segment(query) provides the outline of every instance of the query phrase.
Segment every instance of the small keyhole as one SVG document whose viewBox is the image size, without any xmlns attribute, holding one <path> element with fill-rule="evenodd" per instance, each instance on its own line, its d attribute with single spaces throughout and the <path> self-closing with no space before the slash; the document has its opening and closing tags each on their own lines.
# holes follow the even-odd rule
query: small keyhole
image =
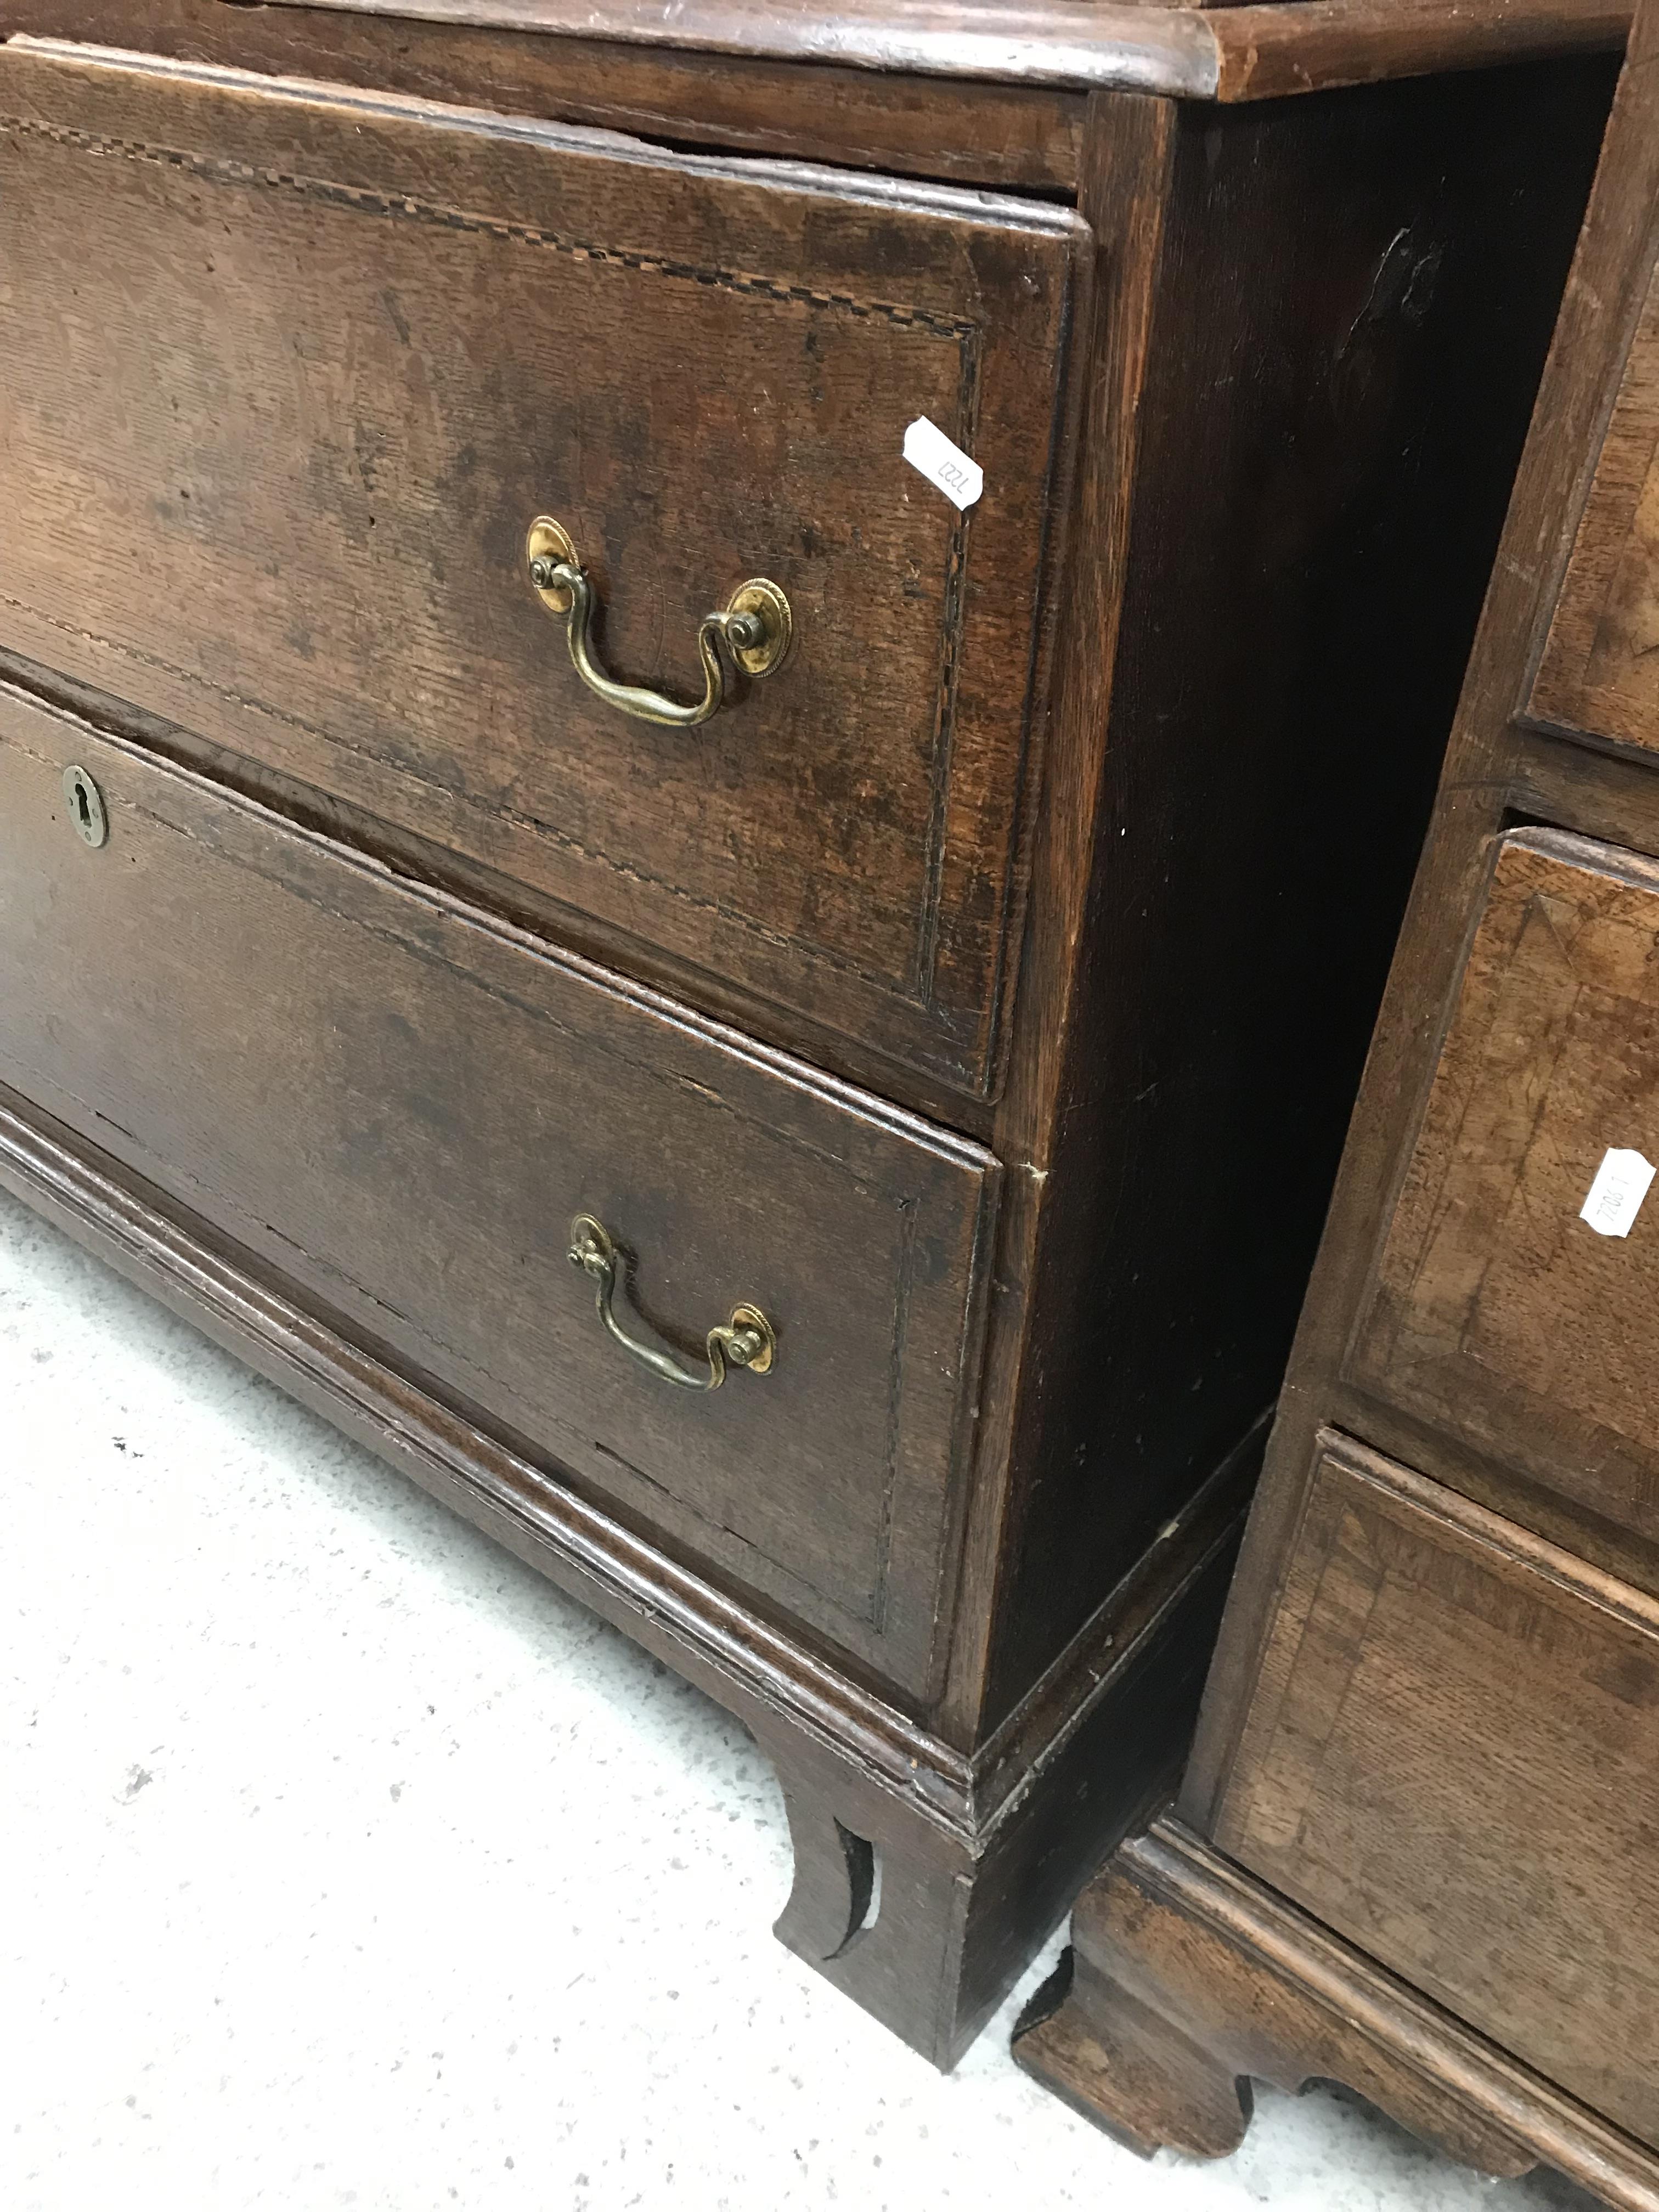
<svg viewBox="0 0 1659 2212">
<path fill-rule="evenodd" d="M 70 824 L 85 844 L 96 850 L 106 843 L 109 833 L 108 819 L 101 793 L 94 780 L 79 765 L 71 765 L 64 775 L 64 798 L 70 811 Z"/>
</svg>

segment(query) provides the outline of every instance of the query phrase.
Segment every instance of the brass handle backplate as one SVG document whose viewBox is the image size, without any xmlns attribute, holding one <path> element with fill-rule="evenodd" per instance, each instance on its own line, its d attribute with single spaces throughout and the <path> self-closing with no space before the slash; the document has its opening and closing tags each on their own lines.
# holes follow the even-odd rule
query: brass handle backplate
<svg viewBox="0 0 1659 2212">
<path fill-rule="evenodd" d="M 561 524 L 549 517 L 539 517 L 531 526 L 526 544 L 527 574 L 537 596 L 550 614 L 565 622 L 570 659 L 585 684 L 599 698 L 627 715 L 659 724 L 692 728 L 707 721 L 727 702 L 728 657 L 732 668 L 749 678 L 763 678 L 777 670 L 787 655 L 793 633 L 790 604 L 781 587 L 765 579 L 752 579 L 737 587 L 723 611 L 703 617 L 696 640 L 705 677 L 705 694 L 699 702 L 682 703 L 648 689 L 623 684 L 606 675 L 593 659 L 589 635 L 596 602 L 592 584 L 580 563 L 571 538 Z"/>
<path fill-rule="evenodd" d="M 708 1330 L 706 1340 L 707 1368 L 690 1370 L 670 1353 L 632 1336 L 617 1318 L 614 1305 L 625 1262 L 605 1226 L 592 1215 L 580 1214 L 571 1223 L 568 1256 L 570 1263 L 594 1282 L 597 1316 L 608 1333 L 629 1355 L 666 1382 L 695 1390 L 711 1391 L 721 1388 L 729 1365 L 761 1376 L 771 1371 L 776 1354 L 776 1336 L 770 1322 L 760 1310 L 746 1303 L 734 1306 L 729 1322 Z"/>
</svg>

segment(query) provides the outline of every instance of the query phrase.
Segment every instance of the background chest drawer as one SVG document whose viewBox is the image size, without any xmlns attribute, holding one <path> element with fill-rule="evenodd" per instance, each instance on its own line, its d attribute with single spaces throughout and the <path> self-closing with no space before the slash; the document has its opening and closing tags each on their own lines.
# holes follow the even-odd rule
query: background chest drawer
<svg viewBox="0 0 1659 2212">
<path fill-rule="evenodd" d="M 0 406 L 7 423 L 8 527 L 0 545 L 0 641 L 752 992 L 979 1091 L 988 1086 L 1016 866 L 1047 518 L 1060 460 L 1062 368 L 1088 230 L 1073 212 L 968 194 L 677 155 L 557 126 L 9 48 L 0 61 Z M 585 690 L 526 574 L 529 526 L 544 513 L 562 522 L 592 582 L 595 656 L 612 676 L 693 702 L 703 690 L 698 625 L 749 578 L 775 582 L 793 611 L 789 657 L 697 730 L 635 720 Z M 966 513 L 901 458 L 908 424 L 923 416 L 975 459 L 988 489 Z"/>
<path fill-rule="evenodd" d="M 695 1554 L 777 1599 L 899 1680 L 923 1684 L 937 1630 L 936 1595 L 977 1346 L 978 1285 L 996 1177 L 984 1153 L 705 1028 L 222 793 L 0 692 L 0 1080 L 21 1089 L 306 1291 L 418 1377 L 431 1378 Z M 777 1331 L 775 1364 L 702 1395 L 665 1381 L 605 1334 L 589 1281 L 567 1264 L 572 1217 L 588 1212 L 637 1261 L 636 1281 L 614 1286 L 618 1326 L 692 1375 L 708 1373 L 704 1334 L 751 1303 Z M 72 760 L 90 772 L 108 810 L 109 842 L 91 851 L 72 832 L 60 778 Z"/>
<path fill-rule="evenodd" d="M 1656 465 L 1656 440 L 1659 435 L 1659 282 L 1650 284 L 1594 470 L 1530 699 L 1531 710 L 1540 717 L 1595 735 L 1626 741 L 1649 750 L 1659 748 L 1659 672 L 1654 665 L 1654 647 L 1659 643 L 1659 465 Z"/>
<path fill-rule="evenodd" d="M 1220 1846 L 1370 1954 L 1621 2125 L 1659 2144 L 1659 2094 L 1650 2066 L 1659 2003 L 1659 1884 L 1653 1847 L 1659 1804 L 1659 1609 L 1569 1556 L 1362 1448 L 1327 1434 L 1215 1831 Z"/>
<path fill-rule="evenodd" d="M 1353 1375 L 1650 1543 L 1659 1541 L 1659 1387 L 1651 1352 L 1659 1319 L 1659 1201 L 1609 1217 L 1623 1234 L 1601 1233 L 1581 1216 L 1609 1150 L 1659 1162 L 1659 866 L 1561 831 L 1535 831 L 1503 840 L 1376 1277 L 1348 1363 Z"/>
</svg>

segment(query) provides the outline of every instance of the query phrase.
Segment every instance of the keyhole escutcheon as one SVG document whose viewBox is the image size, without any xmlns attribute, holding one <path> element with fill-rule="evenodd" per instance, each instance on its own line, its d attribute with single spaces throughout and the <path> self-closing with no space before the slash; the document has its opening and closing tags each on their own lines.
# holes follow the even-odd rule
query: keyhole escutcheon
<svg viewBox="0 0 1659 2212">
<path fill-rule="evenodd" d="M 85 844 L 96 850 L 107 843 L 109 832 L 108 819 L 104 799 L 98 786 L 84 769 L 78 765 L 71 765 L 64 772 L 64 789 L 72 826 Z"/>
</svg>

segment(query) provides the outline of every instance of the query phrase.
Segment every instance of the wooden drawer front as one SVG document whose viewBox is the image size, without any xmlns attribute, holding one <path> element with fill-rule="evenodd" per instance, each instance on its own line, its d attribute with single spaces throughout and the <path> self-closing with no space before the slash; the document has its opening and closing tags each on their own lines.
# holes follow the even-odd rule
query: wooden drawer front
<svg viewBox="0 0 1659 2212">
<path fill-rule="evenodd" d="M 571 962 L 236 799 L 0 691 L 0 1077 L 266 1261 L 309 1297 L 687 1549 L 781 1602 L 913 1689 L 927 1679 L 976 1361 L 978 1285 L 996 1175 L 986 1155 Z M 741 1300 L 760 1306 L 779 1334 L 776 1367 L 701 1396 L 647 1373 L 602 1332 L 591 1285 L 567 1263 L 569 1223 L 584 1209 L 638 1259 L 630 1327 L 692 1347 Z M 70 830 L 61 778 L 78 762 L 102 789 L 112 827 L 106 848 L 89 851 Z"/>
<path fill-rule="evenodd" d="M 1659 747 L 1659 276 L 1655 275 L 1637 328 L 1583 510 L 1530 701 L 1532 712 L 1543 720 L 1649 748 Z"/>
<path fill-rule="evenodd" d="M 1659 1607 L 1421 1477 L 1326 1434 L 1218 1825 L 1217 1841 L 1244 1864 L 1494 2040 L 1650 2143 L 1659 2137 Z"/>
<path fill-rule="evenodd" d="M 131 65 L 13 45 L 0 53 L 0 418 L 5 422 L 6 529 L 0 536 L 0 641 L 521 881 L 745 989 L 978 1090 L 988 1085 L 1014 893 L 1042 564 L 1080 222 L 1066 211 L 793 168 L 659 154 L 606 136 L 162 64 Z M 702 694 L 697 623 L 756 575 L 782 587 L 795 617 L 788 662 L 695 730 L 635 720 L 591 696 L 527 579 L 526 532 L 543 512 L 565 524 L 599 592 L 598 653 L 611 673 L 690 701 Z M 925 415 L 983 465 L 986 493 L 965 514 L 900 456 L 907 424 Z"/>
<path fill-rule="evenodd" d="M 1641 1538 L 1659 1542 L 1659 1190 L 1645 1199 L 1626 1236 L 1599 1234 L 1580 1214 L 1609 1149 L 1659 1159 L 1659 865 L 1565 833 L 1534 831 L 1504 839 L 1408 1170 L 1349 1359 L 1350 1373 Z"/>
</svg>

